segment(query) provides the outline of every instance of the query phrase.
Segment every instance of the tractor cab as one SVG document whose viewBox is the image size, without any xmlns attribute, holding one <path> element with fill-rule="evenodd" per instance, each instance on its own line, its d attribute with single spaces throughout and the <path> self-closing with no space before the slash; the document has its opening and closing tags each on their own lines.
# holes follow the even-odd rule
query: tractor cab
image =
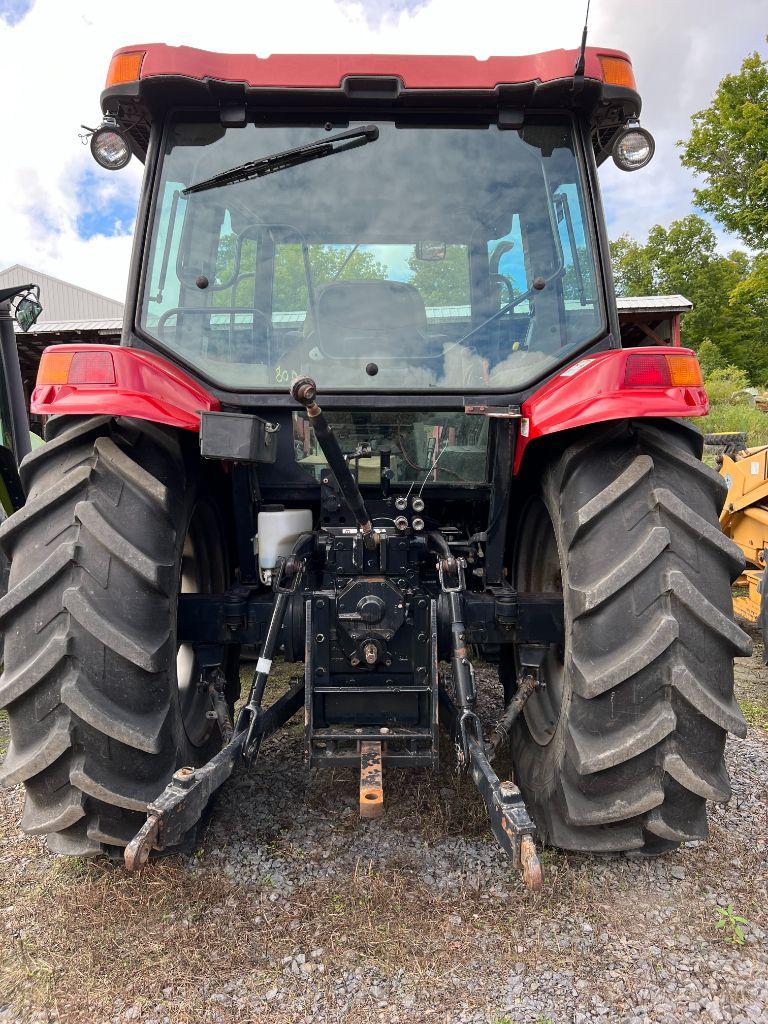
<svg viewBox="0 0 768 1024">
<path fill-rule="evenodd" d="M 115 146 L 146 160 L 148 178 L 124 342 L 161 352 L 237 404 L 284 389 L 298 375 L 311 374 L 324 394 L 519 394 L 582 351 L 618 343 L 615 305 L 606 284 L 607 253 L 594 177 L 595 157 L 627 152 L 639 167 L 652 152 L 652 139 L 635 125 L 640 106 L 629 61 L 623 54 L 587 50 L 582 75 L 575 73 L 580 54 L 561 51 L 529 58 L 312 57 L 227 57 L 225 79 L 221 74 L 222 58 L 185 48 L 151 47 L 117 52 L 101 102 L 107 121 L 91 140 L 94 153 L 107 166 L 116 166 Z"/>
</svg>

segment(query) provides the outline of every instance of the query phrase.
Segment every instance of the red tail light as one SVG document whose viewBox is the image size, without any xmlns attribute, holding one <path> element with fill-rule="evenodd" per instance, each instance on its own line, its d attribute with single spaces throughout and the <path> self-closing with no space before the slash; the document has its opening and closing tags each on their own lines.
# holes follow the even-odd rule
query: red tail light
<svg viewBox="0 0 768 1024">
<path fill-rule="evenodd" d="M 625 385 L 629 387 L 667 387 L 671 386 L 670 370 L 664 354 L 632 354 L 627 357 L 625 376 Z"/>
<path fill-rule="evenodd" d="M 79 352 L 74 355 L 69 371 L 68 378 L 68 384 L 114 384 L 116 380 L 112 355 L 107 352 Z"/>
<path fill-rule="evenodd" d="M 647 387 L 702 386 L 702 375 L 696 356 L 691 353 L 657 353 L 629 353 L 626 362 L 625 387 Z"/>
</svg>

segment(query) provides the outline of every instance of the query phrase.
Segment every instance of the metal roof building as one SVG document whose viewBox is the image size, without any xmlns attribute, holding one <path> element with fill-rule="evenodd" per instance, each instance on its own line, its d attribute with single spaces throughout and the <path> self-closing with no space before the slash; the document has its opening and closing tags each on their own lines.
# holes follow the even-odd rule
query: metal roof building
<svg viewBox="0 0 768 1024">
<path fill-rule="evenodd" d="M 617 304 L 623 347 L 630 347 L 640 345 L 681 345 L 680 324 L 682 315 L 692 310 L 693 304 L 682 295 L 665 295 L 663 296 L 645 296 L 617 297 Z"/>
<path fill-rule="evenodd" d="M 123 303 L 85 288 L 40 272 L 24 265 L 16 264 L 0 272 L 0 288 L 31 283 L 39 286 L 43 311 L 38 321 L 26 335 L 17 330 L 17 340 L 23 379 L 28 392 L 33 387 L 40 357 L 44 348 L 49 345 L 70 342 L 89 341 L 105 343 L 118 343 L 122 326 Z"/>
<path fill-rule="evenodd" d="M 50 321 L 66 321 L 113 318 L 123 318 L 123 303 L 82 287 L 42 273 L 31 268 L 18 264 L 0 271 L 0 288 L 30 283 L 39 284 L 43 311 L 40 318 L 40 324 Z"/>
</svg>

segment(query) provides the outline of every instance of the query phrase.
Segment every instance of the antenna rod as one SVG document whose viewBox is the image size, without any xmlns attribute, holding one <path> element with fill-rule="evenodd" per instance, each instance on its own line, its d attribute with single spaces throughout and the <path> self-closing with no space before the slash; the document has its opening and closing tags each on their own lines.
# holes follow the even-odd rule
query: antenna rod
<svg viewBox="0 0 768 1024">
<path fill-rule="evenodd" d="M 585 73 L 585 53 L 587 42 L 590 6 L 591 0 L 587 0 L 587 4 L 585 18 L 585 22 L 582 37 L 579 57 L 578 57 L 574 71 L 574 77 L 583 77 Z"/>
</svg>

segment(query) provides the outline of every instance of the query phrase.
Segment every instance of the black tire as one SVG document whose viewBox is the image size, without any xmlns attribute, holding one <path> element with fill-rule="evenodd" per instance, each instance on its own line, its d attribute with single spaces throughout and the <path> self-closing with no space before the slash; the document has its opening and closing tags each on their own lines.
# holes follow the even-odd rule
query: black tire
<svg viewBox="0 0 768 1024">
<path fill-rule="evenodd" d="M 623 422 L 590 432 L 549 462 L 521 517 L 517 535 L 514 580 L 519 590 L 563 590 L 566 632 L 564 650 L 550 649 L 543 668 L 546 688 L 533 694 L 511 736 L 517 780 L 543 839 L 556 847 L 585 852 L 656 854 L 707 834 L 706 801 L 727 801 L 731 791 L 723 757 L 726 731 L 745 736 L 746 724 L 733 695 L 733 656 L 750 654 L 751 642 L 733 621 L 731 583 L 744 565 L 740 550 L 719 530 L 718 517 L 725 491 L 724 480 L 700 461 L 700 442 L 690 427 L 674 421 Z"/>
<path fill-rule="evenodd" d="M 4 551 L 0 547 L 0 599 L 7 594 L 10 569 L 10 563 L 7 556 Z M 0 533 L 3 525 L 7 519 L 7 515 L 4 509 L 0 505 Z M 0 648 L 2 647 L 3 637 L 2 626 L 0 626 Z M 0 656 L 0 667 L 2 664 L 2 659 Z"/>
<path fill-rule="evenodd" d="M 5 667 L 0 682 L 0 705 L 9 711 L 10 744 L 0 777 L 7 784 L 24 783 L 26 790 L 22 829 L 45 836 L 52 852 L 89 857 L 124 846 L 143 823 L 147 803 L 160 793 L 178 765 L 203 763 L 218 749 L 219 736 L 205 717 L 205 696 L 189 689 L 189 714 L 185 717 L 177 678 L 176 605 L 191 535 L 205 535 L 199 589 L 215 591 L 227 586 L 224 549 L 214 509 L 202 491 L 193 459 L 186 461 L 176 433 L 139 420 L 57 417 L 48 422 L 48 443 L 25 458 L 21 471 L 28 495 L 27 504 L 1 527 L 0 539 L 11 560 L 9 593 L 0 601 L 0 625 L 5 631 Z"/>
</svg>

